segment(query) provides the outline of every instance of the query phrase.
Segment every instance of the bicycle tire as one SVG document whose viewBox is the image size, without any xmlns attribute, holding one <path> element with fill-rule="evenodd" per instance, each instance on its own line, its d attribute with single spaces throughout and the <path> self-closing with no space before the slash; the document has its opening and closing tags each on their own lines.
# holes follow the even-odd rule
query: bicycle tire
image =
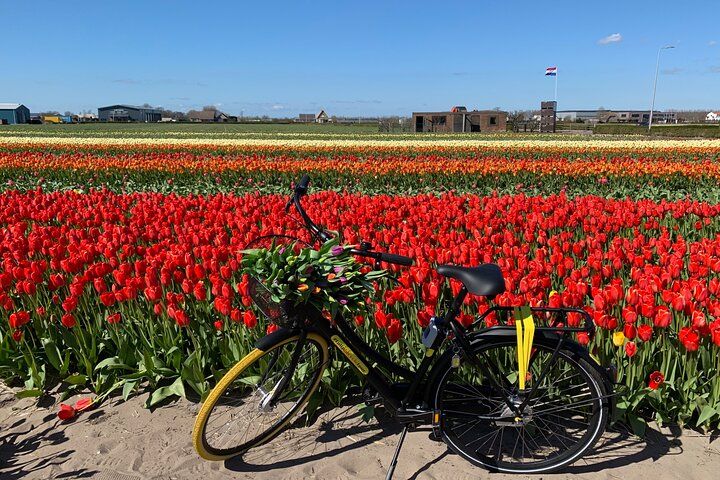
<svg viewBox="0 0 720 480">
<path fill-rule="evenodd" d="M 299 340 L 299 335 L 281 339 L 264 350 L 256 348 L 249 353 L 226 373 L 211 391 L 199 411 L 193 429 L 193 443 L 196 450 L 201 457 L 207 460 L 224 460 L 244 453 L 250 449 L 267 443 L 279 435 L 307 402 L 311 396 L 318 388 L 329 359 L 328 343 L 325 338 L 315 333 L 308 333 L 305 341 L 307 345 L 314 346 L 319 354 L 318 367 L 313 374 L 305 390 L 293 405 L 278 421 L 273 423 L 269 428 L 256 434 L 252 440 L 223 448 L 218 448 L 210 444 L 207 438 L 207 432 L 208 422 L 223 395 L 241 376 L 264 358 L 281 348 Z"/>
<path fill-rule="evenodd" d="M 470 446 L 475 440 L 465 442 L 459 438 L 459 433 L 452 430 L 445 414 L 441 415 L 440 427 L 444 441 L 448 444 L 449 448 L 473 464 L 496 472 L 521 474 L 554 472 L 572 463 L 580 458 L 595 444 L 602 434 L 608 418 L 609 411 L 605 388 L 591 361 L 571 349 L 563 348 L 557 354 L 576 370 L 589 390 L 591 397 L 588 406 L 592 406 L 592 415 L 586 432 L 575 445 L 551 460 L 532 462 L 525 464 L 499 460 L 504 456 L 500 453 L 497 459 L 486 457 L 476 450 L 469 451 Z M 451 366 L 449 356 L 436 382 L 433 395 L 435 408 L 443 413 L 444 405 L 441 396 L 449 375 L 456 369 Z M 514 336 L 504 339 L 482 340 L 473 344 L 473 353 L 487 352 L 492 349 L 505 348 L 511 349 L 517 344 Z M 560 339 L 536 338 L 533 346 L 540 351 L 553 351 Z M 498 450 L 502 448 L 503 438 L 501 434 Z M 486 399 L 475 401 L 490 403 L 490 399 Z M 509 457 L 514 457 L 515 449 Z M 489 448 L 494 446 L 495 438 Z M 487 428 L 499 428 L 495 425 Z M 505 427 L 498 427 L 504 432 Z M 546 427 L 549 425 L 542 420 Z M 558 407 L 550 407 L 545 410 Z"/>
</svg>

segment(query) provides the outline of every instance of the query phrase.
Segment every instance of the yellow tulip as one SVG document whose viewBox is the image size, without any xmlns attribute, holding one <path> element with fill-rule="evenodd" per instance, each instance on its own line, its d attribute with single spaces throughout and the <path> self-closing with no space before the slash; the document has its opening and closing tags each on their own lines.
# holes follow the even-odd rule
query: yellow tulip
<svg viewBox="0 0 720 480">
<path fill-rule="evenodd" d="M 616 347 L 619 347 L 623 345 L 625 338 L 624 333 L 621 331 L 617 332 L 615 332 L 612 337 L 613 343 Z"/>
</svg>

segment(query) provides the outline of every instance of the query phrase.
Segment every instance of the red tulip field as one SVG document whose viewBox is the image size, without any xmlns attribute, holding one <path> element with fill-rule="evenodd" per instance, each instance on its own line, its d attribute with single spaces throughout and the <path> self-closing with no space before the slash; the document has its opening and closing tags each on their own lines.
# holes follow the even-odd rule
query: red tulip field
<svg viewBox="0 0 720 480">
<path fill-rule="evenodd" d="M 504 146 L 501 140 L 480 147 L 471 143 L 357 141 L 252 143 L 195 142 L 171 139 L 166 142 L 52 138 L 23 141 L 0 137 L 0 376 L 24 388 L 20 396 L 36 396 L 59 385 L 71 392 L 89 388 L 99 397 L 150 392 L 149 406 L 175 394 L 202 398 L 226 370 L 246 354 L 269 326 L 252 305 L 240 267 L 243 246 L 259 235 L 278 233 L 307 238 L 300 224 L 283 210 L 292 181 L 307 173 L 311 176 L 311 194 L 303 201 L 311 217 L 352 244 L 365 239 L 384 251 L 414 257 L 414 268 L 390 267 L 400 282 L 386 284 L 384 298 L 371 302 L 368 315 L 354 318 L 359 330 L 380 350 L 409 365 L 417 361 L 420 330 L 458 287 L 433 271 L 436 264 L 474 265 L 490 261 L 501 266 L 508 290 L 492 301 L 498 305 L 570 306 L 588 309 L 597 327 L 597 336 L 578 335 L 601 364 L 618 366 L 618 415 L 639 429 L 648 420 L 711 428 L 720 422 L 720 142 L 557 142 L 538 140 Z M 349 367 L 333 367 L 323 382 L 321 402 L 338 402 L 352 378 Z M 467 324 L 490 306 L 483 297 L 468 297 L 461 320 Z"/>
</svg>

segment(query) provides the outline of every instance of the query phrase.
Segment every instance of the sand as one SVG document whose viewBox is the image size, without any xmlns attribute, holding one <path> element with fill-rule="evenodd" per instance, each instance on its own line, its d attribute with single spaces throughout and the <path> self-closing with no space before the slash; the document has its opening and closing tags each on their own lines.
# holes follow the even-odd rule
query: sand
<svg viewBox="0 0 720 480">
<path fill-rule="evenodd" d="M 151 412 L 143 407 L 145 397 L 141 396 L 125 402 L 110 401 L 68 423 L 58 421 L 56 401 L 50 396 L 39 403 L 31 399 L 17 400 L 11 390 L 0 385 L 0 480 L 89 478 L 105 480 L 165 479 L 383 479 L 399 436 L 399 428 L 390 421 L 364 423 L 356 407 L 352 404 L 322 413 L 312 425 L 290 431 L 268 445 L 248 453 L 243 458 L 224 462 L 208 462 L 199 458 L 192 447 L 190 434 L 198 404 L 185 400 L 172 402 Z M 507 478 L 560 479 L 706 479 L 717 478 L 720 471 L 720 434 L 705 435 L 687 430 L 655 428 L 642 440 L 617 427 L 604 436 L 593 452 L 561 474 L 524 477 L 492 474 L 474 466 L 449 451 L 443 443 L 432 440 L 428 429 L 419 429 L 408 434 L 396 473 L 395 479 L 484 479 L 503 480 Z"/>
</svg>

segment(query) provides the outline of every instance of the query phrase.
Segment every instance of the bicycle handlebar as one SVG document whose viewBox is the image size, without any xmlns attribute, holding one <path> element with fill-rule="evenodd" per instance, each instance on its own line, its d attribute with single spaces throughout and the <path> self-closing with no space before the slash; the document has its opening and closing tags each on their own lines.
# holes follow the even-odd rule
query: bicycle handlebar
<svg viewBox="0 0 720 480">
<path fill-rule="evenodd" d="M 380 253 L 380 260 L 384 262 L 405 266 L 413 266 L 414 262 L 412 258 L 405 256 L 395 254 L 385 253 Z"/>
<path fill-rule="evenodd" d="M 293 194 L 286 204 L 285 209 L 287 213 L 291 205 L 294 205 L 309 231 L 323 243 L 333 238 L 331 234 L 316 225 L 305 211 L 301 204 L 300 200 L 307 192 L 310 180 L 308 175 L 304 174 L 293 190 Z M 371 251 L 368 246 L 363 246 L 364 248 L 350 250 L 354 254 L 371 258 L 380 261 L 405 266 L 411 266 L 415 263 L 412 258 L 400 255 Z"/>
</svg>

